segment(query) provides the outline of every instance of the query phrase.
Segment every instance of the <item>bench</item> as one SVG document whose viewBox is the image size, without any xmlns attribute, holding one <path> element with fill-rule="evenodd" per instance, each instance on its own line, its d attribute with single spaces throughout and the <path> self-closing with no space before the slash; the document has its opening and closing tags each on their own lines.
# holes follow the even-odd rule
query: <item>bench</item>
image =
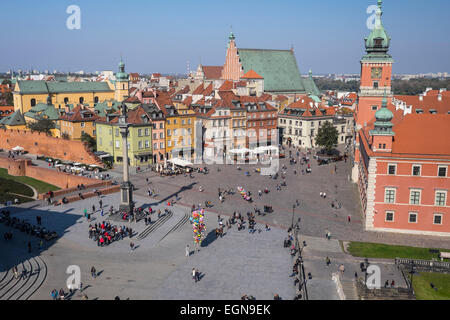
<svg viewBox="0 0 450 320">
<path fill-rule="evenodd" d="M 442 262 L 444 258 L 446 259 L 450 259 L 450 252 L 440 252 L 439 256 L 441 260 Z"/>
</svg>

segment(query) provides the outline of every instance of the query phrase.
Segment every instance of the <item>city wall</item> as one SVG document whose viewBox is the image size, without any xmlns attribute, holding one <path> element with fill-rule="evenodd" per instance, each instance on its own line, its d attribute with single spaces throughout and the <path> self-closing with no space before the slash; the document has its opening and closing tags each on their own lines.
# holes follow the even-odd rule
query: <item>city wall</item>
<svg viewBox="0 0 450 320">
<path fill-rule="evenodd" d="M 84 143 L 80 141 L 73 141 L 52 137 L 40 132 L 32 132 L 28 130 L 0 129 L 0 149 L 10 150 L 17 146 L 23 147 L 28 153 L 35 155 L 41 155 L 63 160 L 77 162 L 89 165 L 95 164 L 103 167 L 104 165 L 100 159 L 92 153 Z"/>
</svg>

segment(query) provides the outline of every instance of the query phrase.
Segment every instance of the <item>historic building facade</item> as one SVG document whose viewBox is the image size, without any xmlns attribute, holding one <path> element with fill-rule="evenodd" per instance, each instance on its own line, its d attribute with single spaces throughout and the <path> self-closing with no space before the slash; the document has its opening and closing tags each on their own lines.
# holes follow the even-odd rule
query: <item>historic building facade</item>
<svg viewBox="0 0 450 320">
<path fill-rule="evenodd" d="M 355 117 L 357 128 L 353 177 L 358 185 L 366 230 L 388 232 L 442 236 L 450 236 L 450 207 L 448 197 L 450 186 L 449 174 L 450 158 L 450 140 L 447 139 L 450 126 L 450 104 L 442 103 L 442 90 L 425 104 L 423 97 L 392 97 L 391 86 L 392 59 L 387 53 L 390 41 L 381 23 L 382 1 L 378 0 L 378 7 L 375 28 L 366 40 L 367 54 L 362 61 L 361 87 Z"/>
</svg>

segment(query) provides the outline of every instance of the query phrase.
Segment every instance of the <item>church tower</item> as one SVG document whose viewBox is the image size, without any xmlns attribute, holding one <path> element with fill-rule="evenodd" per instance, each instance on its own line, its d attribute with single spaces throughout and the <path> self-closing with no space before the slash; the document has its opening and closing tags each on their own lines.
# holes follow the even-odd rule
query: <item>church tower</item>
<svg viewBox="0 0 450 320">
<path fill-rule="evenodd" d="M 115 100 L 121 102 L 126 99 L 129 95 L 129 76 L 125 71 L 125 65 L 122 59 L 122 57 L 119 64 L 119 72 L 114 76 L 116 76 L 115 89 Z"/>
<path fill-rule="evenodd" d="M 228 37 L 228 41 L 226 59 L 222 73 L 221 78 L 224 80 L 239 81 L 244 74 L 242 65 L 240 61 L 234 35 L 232 31 Z"/>
<path fill-rule="evenodd" d="M 392 67 L 393 61 L 392 57 L 388 53 L 390 42 L 390 38 L 385 30 L 381 20 L 382 14 L 382 0 L 378 0 L 378 8 L 376 12 L 375 26 L 368 38 L 365 39 L 366 55 L 364 55 L 361 61 L 361 76 L 359 96 L 356 112 L 356 123 L 359 129 L 374 119 L 375 114 L 381 107 L 381 103 L 383 98 L 383 94 L 386 90 L 388 97 L 392 97 L 391 88 Z"/>
</svg>

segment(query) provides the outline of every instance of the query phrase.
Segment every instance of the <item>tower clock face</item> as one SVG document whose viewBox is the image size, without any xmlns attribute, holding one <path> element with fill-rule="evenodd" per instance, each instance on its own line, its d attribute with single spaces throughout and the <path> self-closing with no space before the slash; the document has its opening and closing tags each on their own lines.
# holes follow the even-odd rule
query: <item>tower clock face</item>
<svg viewBox="0 0 450 320">
<path fill-rule="evenodd" d="M 372 79 L 381 79 L 382 73 L 382 68 L 380 67 L 374 67 L 376 68 L 372 68 L 372 75 L 371 73 Z"/>
</svg>

